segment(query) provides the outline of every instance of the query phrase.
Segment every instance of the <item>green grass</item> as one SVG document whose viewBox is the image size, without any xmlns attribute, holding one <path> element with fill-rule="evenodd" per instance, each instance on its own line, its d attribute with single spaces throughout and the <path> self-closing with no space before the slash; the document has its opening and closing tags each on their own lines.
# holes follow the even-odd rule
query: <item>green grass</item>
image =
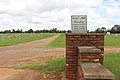
<svg viewBox="0 0 120 80">
<path fill-rule="evenodd" d="M 56 34 L 42 33 L 44 34 L 0 34 L 0 46 L 7 46 L 16 44 L 21 43 L 28 42 L 36 40 L 38 40 L 50 37 Z M 4 41 L 2 37 L 4 36 Z"/>
<path fill-rule="evenodd" d="M 28 42 L 36 40 L 39 40 L 45 38 L 50 37 L 56 34 L 43 33 L 45 34 L 0 34 L 0 46 L 7 46 L 16 44 L 21 43 Z M 48 44 L 47 47 L 52 48 L 65 48 L 66 43 L 65 42 L 65 34 L 61 34 L 60 37 L 59 37 L 55 40 Z M 106 35 L 104 45 L 105 43 L 105 47 L 114 46 L 120 46 L 120 35 L 116 36 L 118 37 L 111 35 Z M 2 36 L 6 36 L 5 37 L 4 41 L 2 40 Z"/>
<path fill-rule="evenodd" d="M 22 67 L 23 69 L 27 69 L 25 68 L 35 70 L 46 73 L 53 72 L 62 73 L 60 72 L 65 72 L 65 63 L 66 65 L 65 61 L 66 62 L 64 57 L 62 58 L 51 60 L 48 61 L 48 64 L 44 65 L 43 64 L 39 64 L 35 63 L 37 64 L 34 63 L 30 65 Z"/>
<path fill-rule="evenodd" d="M 105 40 L 104 38 L 104 43 L 105 47 L 114 46 L 120 46 L 120 35 L 114 36 L 116 35 L 106 35 Z M 47 47 L 52 48 L 65 48 L 66 43 L 65 40 L 65 34 L 61 34 L 60 37 L 55 40 L 47 45 Z"/>
<path fill-rule="evenodd" d="M 65 43 L 66 45 L 65 38 L 65 34 L 61 34 L 60 37 L 59 37 L 55 40 L 48 44 L 47 47 L 52 48 L 65 48 Z"/>
<path fill-rule="evenodd" d="M 56 72 L 59 73 L 64 72 L 65 74 L 65 63 L 66 65 L 65 61 L 66 62 L 64 57 L 62 58 L 51 60 L 47 63 L 49 64 L 43 65 L 44 64 L 39 64 L 35 63 L 37 64 L 34 63 L 30 65 L 22 67 L 24 69 L 30 69 L 35 70 L 46 73 L 52 72 Z M 116 80 L 120 80 L 120 53 L 116 54 L 105 54 L 104 57 L 105 55 L 104 62 L 104 66 L 109 70 L 116 76 Z"/>
<path fill-rule="evenodd" d="M 117 53 L 113 54 L 105 54 L 104 57 L 105 55 L 104 62 L 104 66 L 109 70 L 116 76 L 116 80 L 120 80 L 120 53 L 116 54 Z"/>
<path fill-rule="evenodd" d="M 120 35 L 114 36 L 116 35 L 106 35 L 104 45 L 106 46 L 104 47 L 115 46 L 120 46 Z"/>
</svg>

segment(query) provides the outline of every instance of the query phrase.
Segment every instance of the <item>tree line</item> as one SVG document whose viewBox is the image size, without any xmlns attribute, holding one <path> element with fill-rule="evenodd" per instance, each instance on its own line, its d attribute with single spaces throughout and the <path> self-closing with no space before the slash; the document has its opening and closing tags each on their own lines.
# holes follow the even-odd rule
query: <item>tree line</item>
<svg viewBox="0 0 120 80">
<path fill-rule="evenodd" d="M 109 32 L 113 34 L 118 33 L 120 33 L 120 25 L 113 25 L 115 26 L 110 29 L 106 29 L 105 27 L 99 28 L 98 28 L 94 31 L 92 32 L 99 33 L 105 33 Z"/>
<path fill-rule="evenodd" d="M 10 30 L 0 31 L 0 33 L 71 33 L 71 30 L 66 30 L 68 31 L 64 30 L 59 30 L 56 28 L 52 28 L 54 29 L 46 30 L 48 29 L 39 30 L 35 30 L 35 31 L 32 29 L 26 30 L 28 31 L 24 31 L 21 29 L 16 30 L 14 29 Z M 109 29 L 104 28 L 106 27 L 98 28 L 94 31 L 86 31 L 89 33 L 105 33 L 109 32 L 113 34 L 118 33 L 120 33 L 120 25 L 113 25 L 115 26 L 110 29 Z"/>
<path fill-rule="evenodd" d="M 48 29 L 39 30 L 35 30 L 35 31 L 32 29 L 26 30 L 28 31 L 24 31 L 21 29 L 16 30 L 14 29 L 10 30 L 0 31 L 0 33 L 64 33 L 69 32 L 69 30 L 67 31 L 63 30 L 59 30 L 56 28 L 52 28 L 54 29 L 46 30 Z"/>
</svg>

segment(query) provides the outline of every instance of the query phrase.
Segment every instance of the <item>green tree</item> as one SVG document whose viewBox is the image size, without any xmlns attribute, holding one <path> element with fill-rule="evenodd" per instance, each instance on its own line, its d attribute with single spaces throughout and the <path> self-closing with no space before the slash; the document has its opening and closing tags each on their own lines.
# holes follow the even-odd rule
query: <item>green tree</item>
<svg viewBox="0 0 120 80">
<path fill-rule="evenodd" d="M 120 25 L 113 25 L 115 26 L 111 28 L 110 32 L 113 33 L 120 33 Z"/>
<path fill-rule="evenodd" d="M 12 33 L 15 33 L 16 32 L 15 29 L 12 29 Z"/>
<path fill-rule="evenodd" d="M 31 33 L 35 32 L 32 30 L 34 29 L 30 29 L 26 32 Z"/>
<path fill-rule="evenodd" d="M 106 33 L 107 31 L 108 30 L 104 27 L 100 28 L 98 28 L 94 31 L 97 33 Z"/>
</svg>

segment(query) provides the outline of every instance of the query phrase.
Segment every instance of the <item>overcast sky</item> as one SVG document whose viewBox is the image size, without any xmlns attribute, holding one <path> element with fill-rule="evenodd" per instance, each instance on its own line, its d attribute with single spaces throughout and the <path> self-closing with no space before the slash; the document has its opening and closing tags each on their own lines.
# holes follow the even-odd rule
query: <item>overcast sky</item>
<svg viewBox="0 0 120 80">
<path fill-rule="evenodd" d="M 71 29 L 71 15 L 87 15 L 88 30 L 94 30 L 99 27 L 105 27 L 109 29 L 110 28 L 114 26 L 114 24 L 120 24 L 120 0 L 0 0 L 0 32 L 1 30 L 12 29 L 22 29 L 27 30 L 31 28 L 35 30 L 38 29 L 48 29 L 57 28 L 62 30 L 66 30 Z"/>
</svg>

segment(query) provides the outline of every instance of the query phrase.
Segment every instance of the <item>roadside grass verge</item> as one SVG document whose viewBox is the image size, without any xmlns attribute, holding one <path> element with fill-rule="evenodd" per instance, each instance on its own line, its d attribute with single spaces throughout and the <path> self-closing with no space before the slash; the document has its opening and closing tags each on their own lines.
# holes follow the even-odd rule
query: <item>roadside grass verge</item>
<svg viewBox="0 0 120 80">
<path fill-rule="evenodd" d="M 27 66 L 21 67 L 21 69 L 28 69 L 35 70 L 45 73 L 49 73 L 54 72 L 61 73 L 61 72 L 65 73 L 65 65 L 66 65 L 65 61 L 66 63 L 65 58 L 64 56 L 63 58 L 61 58 L 50 60 L 49 59 L 48 64 L 43 64 L 45 65 L 41 64 L 39 64 L 35 63 L 37 64 L 34 63 Z"/>
<path fill-rule="evenodd" d="M 66 44 L 65 39 L 65 34 L 61 34 L 59 37 L 47 45 L 48 48 L 65 48 Z"/>
<path fill-rule="evenodd" d="M 55 35 L 56 34 L 44 33 L 39 34 L 31 33 L 29 34 L 27 33 L 23 34 L 0 34 L 0 48 L 1 46 L 5 46 L 14 45 L 20 43 L 28 42 L 36 40 L 38 40 L 50 37 Z"/>
<path fill-rule="evenodd" d="M 120 35 L 115 36 L 117 35 L 106 35 L 105 38 L 105 42 L 104 43 L 105 47 L 114 46 L 120 46 Z"/>
<path fill-rule="evenodd" d="M 104 54 L 104 66 L 109 70 L 116 76 L 116 80 L 120 80 L 120 53 L 117 54 L 116 52 L 115 54 L 113 53 L 111 54 Z"/>
<path fill-rule="evenodd" d="M 65 73 L 65 69 L 66 63 L 65 57 L 62 58 L 54 59 L 48 61 L 48 65 L 47 63 L 46 65 L 40 64 L 35 63 L 37 64 L 34 63 L 26 66 L 21 67 L 21 69 L 29 69 L 39 71 L 45 73 L 52 73 L 50 72 L 63 73 L 61 72 Z M 111 54 L 104 54 L 104 66 L 109 70 L 116 76 L 116 80 L 120 80 L 120 53 L 116 54 L 117 53 L 113 54 L 115 53 Z"/>
</svg>

